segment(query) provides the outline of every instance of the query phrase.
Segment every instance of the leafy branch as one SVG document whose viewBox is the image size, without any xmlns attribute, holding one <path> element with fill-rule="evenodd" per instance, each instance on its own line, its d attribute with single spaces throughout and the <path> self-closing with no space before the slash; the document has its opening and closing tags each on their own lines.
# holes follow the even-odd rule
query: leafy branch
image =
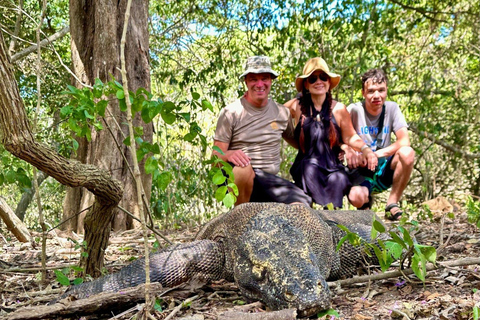
<svg viewBox="0 0 480 320">
<path fill-rule="evenodd" d="M 416 230 L 417 225 L 412 222 L 410 230 L 403 225 L 398 225 L 394 231 L 387 231 L 384 225 L 379 221 L 374 218 L 371 231 L 371 242 L 364 239 L 356 233 L 349 231 L 347 227 L 339 225 L 340 229 L 347 233 L 339 242 L 336 249 L 339 250 L 343 243 L 348 240 L 353 246 L 362 246 L 365 248 L 364 252 L 370 256 L 373 251 L 380 265 L 382 272 L 387 271 L 392 265 L 394 261 L 400 261 L 400 268 L 403 268 L 404 263 L 408 260 L 415 275 L 424 283 L 427 271 L 427 262 L 435 263 L 436 259 L 436 250 L 433 246 L 422 245 L 417 243 L 412 235 Z"/>
</svg>

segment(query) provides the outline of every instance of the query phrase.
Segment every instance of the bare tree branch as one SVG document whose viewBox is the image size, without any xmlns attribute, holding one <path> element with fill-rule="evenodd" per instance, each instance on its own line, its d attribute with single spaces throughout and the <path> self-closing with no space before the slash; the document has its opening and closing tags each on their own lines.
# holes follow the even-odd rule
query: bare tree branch
<svg viewBox="0 0 480 320">
<path fill-rule="evenodd" d="M 15 23 L 14 36 L 11 40 L 9 47 L 9 54 L 11 55 L 15 49 L 15 48 L 17 44 L 17 39 L 20 33 L 21 24 L 23 15 L 23 5 L 24 1 L 20 0 L 19 3 L 18 13 L 17 18 Z"/>
<path fill-rule="evenodd" d="M 390 2 L 394 3 L 402 7 L 402 8 L 412 10 L 417 12 L 424 16 L 426 18 L 432 21 L 438 22 L 442 22 L 446 23 L 448 22 L 447 20 L 437 19 L 432 16 L 434 16 L 440 14 L 444 14 L 446 15 L 455 13 L 449 12 L 429 11 L 424 8 L 420 7 L 415 7 L 404 4 L 399 1 L 395 0 L 390 0 Z"/>
<path fill-rule="evenodd" d="M 414 125 L 410 124 L 409 127 L 410 130 L 418 135 L 426 138 L 434 143 L 443 147 L 447 150 L 452 152 L 455 153 L 461 154 L 464 158 L 469 159 L 478 159 L 480 158 L 480 154 L 476 153 L 469 153 L 463 150 L 444 141 L 436 138 L 435 136 L 427 132 L 421 131 Z"/>
<path fill-rule="evenodd" d="M 68 34 L 70 30 L 70 26 L 67 26 L 62 29 L 56 33 L 45 39 L 40 42 L 41 47 L 45 46 L 49 43 L 53 42 L 63 37 L 67 34 Z M 37 49 L 37 45 L 35 44 L 13 55 L 11 58 L 12 63 L 13 63 L 21 59 L 22 59 L 31 53 L 36 51 Z"/>
</svg>

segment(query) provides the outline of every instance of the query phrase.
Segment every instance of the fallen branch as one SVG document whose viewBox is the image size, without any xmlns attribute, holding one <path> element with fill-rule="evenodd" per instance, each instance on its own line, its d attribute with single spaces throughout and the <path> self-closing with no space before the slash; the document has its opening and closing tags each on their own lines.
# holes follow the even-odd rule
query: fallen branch
<svg viewBox="0 0 480 320">
<path fill-rule="evenodd" d="M 331 282 L 327 282 L 330 287 L 334 286 L 351 285 L 351 284 L 367 282 L 373 280 L 379 280 L 393 278 L 402 276 L 407 275 L 414 274 L 413 268 L 409 268 L 404 270 L 398 271 L 393 271 L 371 275 L 361 276 Z M 480 258 L 476 257 L 474 258 L 467 258 L 456 260 L 441 262 L 437 262 L 437 265 L 432 264 L 430 263 L 426 265 L 426 270 L 429 271 L 445 268 L 473 265 L 480 265 Z"/>
<path fill-rule="evenodd" d="M 219 315 L 218 320 L 293 320 L 297 319 L 297 309 L 285 309 L 283 310 L 267 312 L 249 313 L 229 311 Z"/>
<path fill-rule="evenodd" d="M 0 218 L 4 221 L 6 225 L 8 230 L 21 242 L 29 242 L 31 237 L 30 233 L 25 225 L 15 214 L 9 205 L 0 197 Z"/>
<path fill-rule="evenodd" d="M 59 317 L 65 317 L 73 315 L 77 317 L 80 315 L 99 314 L 103 311 L 108 312 L 113 309 L 118 309 L 120 307 L 130 306 L 145 299 L 145 292 L 144 294 L 145 284 L 132 288 L 126 289 L 118 293 L 107 292 L 101 293 L 85 299 L 70 301 L 66 298 L 52 305 L 46 305 L 22 308 L 8 315 L 6 319 L 11 320 L 18 320 L 22 319 L 26 320 L 49 319 Z M 162 288 L 161 284 L 157 283 L 151 283 L 150 288 L 151 292 L 160 292 Z"/>
<path fill-rule="evenodd" d="M 174 309 L 165 319 L 166 320 L 174 319 L 172 318 L 184 307 L 188 306 L 188 304 L 195 300 L 200 296 L 198 295 L 196 295 L 192 297 L 187 299 L 176 307 Z"/>
</svg>

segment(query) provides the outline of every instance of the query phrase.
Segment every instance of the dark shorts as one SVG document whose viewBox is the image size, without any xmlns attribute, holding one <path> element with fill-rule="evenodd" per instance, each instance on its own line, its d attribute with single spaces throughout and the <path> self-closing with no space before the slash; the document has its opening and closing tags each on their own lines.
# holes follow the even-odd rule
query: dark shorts
<svg viewBox="0 0 480 320">
<path fill-rule="evenodd" d="M 254 169 L 255 174 L 253 190 L 250 200 L 250 202 L 278 202 L 288 204 L 296 202 L 304 203 L 308 206 L 312 206 L 312 201 L 311 197 L 304 193 L 304 191 L 291 182 L 280 177 L 266 172 L 260 169 Z"/>
<path fill-rule="evenodd" d="M 289 204 L 297 202 L 298 203 L 303 203 L 308 206 L 312 207 L 312 198 L 309 196 L 301 189 L 292 182 L 270 173 L 268 173 L 260 169 L 253 169 L 255 174 L 253 190 L 250 198 L 250 202 L 276 202 Z M 228 177 L 228 175 L 222 170 L 224 175 Z M 235 166 L 231 163 L 232 167 Z"/>
<path fill-rule="evenodd" d="M 394 170 L 391 169 L 391 164 L 394 156 L 391 156 L 387 158 L 379 158 L 379 164 L 376 169 L 375 172 L 371 171 L 366 168 L 348 169 L 349 176 L 353 186 L 366 186 L 369 190 L 369 194 L 382 192 L 390 188 L 393 182 L 393 178 Z"/>
</svg>

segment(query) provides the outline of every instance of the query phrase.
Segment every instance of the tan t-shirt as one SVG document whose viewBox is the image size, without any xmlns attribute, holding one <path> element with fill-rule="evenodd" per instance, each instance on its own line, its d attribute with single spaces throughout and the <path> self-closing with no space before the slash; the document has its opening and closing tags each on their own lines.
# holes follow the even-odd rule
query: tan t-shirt
<svg viewBox="0 0 480 320">
<path fill-rule="evenodd" d="M 280 168 L 280 145 L 282 137 L 293 138 L 294 132 L 293 122 L 288 109 L 284 106 L 270 99 L 265 107 L 258 108 L 253 106 L 243 97 L 221 110 L 218 120 L 216 129 L 214 139 L 221 142 L 229 143 L 229 150 L 236 150 L 240 149 L 251 158 L 251 163 L 253 168 L 257 168 L 273 174 L 277 174 Z"/>
</svg>

